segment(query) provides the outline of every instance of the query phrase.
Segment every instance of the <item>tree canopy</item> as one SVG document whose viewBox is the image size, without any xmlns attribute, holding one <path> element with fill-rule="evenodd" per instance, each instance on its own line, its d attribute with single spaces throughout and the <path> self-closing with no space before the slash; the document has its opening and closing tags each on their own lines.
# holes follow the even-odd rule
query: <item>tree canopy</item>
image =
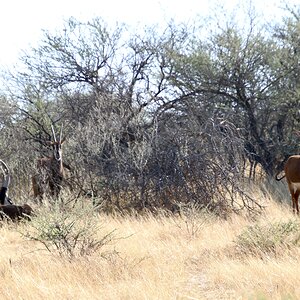
<svg viewBox="0 0 300 300">
<path fill-rule="evenodd" d="M 44 39 L 22 57 L 19 70 L 6 74 L 7 89 L 2 95 L 0 155 L 14 166 L 18 179 L 16 183 L 24 181 L 29 170 L 34 170 L 34 160 L 48 150 L 45 141 L 51 138 L 50 126 L 63 127 L 68 139 L 64 157 L 72 167 L 71 181 L 77 193 L 96 197 L 98 202 L 106 202 L 119 209 L 164 207 L 170 209 L 177 203 L 191 202 L 219 211 L 244 208 L 252 209 L 261 205 L 250 198 L 240 185 L 247 177 L 253 180 L 258 164 L 266 176 L 273 176 L 280 170 L 287 157 L 299 151 L 300 127 L 299 74 L 300 48 L 300 11 L 296 8 L 280 23 L 271 26 L 257 25 L 255 16 L 249 15 L 248 26 L 242 27 L 231 21 L 203 36 L 203 27 L 172 23 L 164 30 L 158 27 L 146 27 L 144 31 L 130 32 L 122 25 L 110 27 L 99 17 L 84 23 L 71 17 L 59 33 L 44 32 Z"/>
</svg>

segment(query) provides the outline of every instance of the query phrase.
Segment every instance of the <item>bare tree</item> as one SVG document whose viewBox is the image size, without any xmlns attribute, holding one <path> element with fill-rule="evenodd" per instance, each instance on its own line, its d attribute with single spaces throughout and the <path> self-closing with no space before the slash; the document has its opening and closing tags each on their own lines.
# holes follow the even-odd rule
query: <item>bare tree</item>
<svg viewBox="0 0 300 300">
<path fill-rule="evenodd" d="M 281 150 L 292 151 L 298 141 L 291 142 L 289 132 L 297 126 L 296 120 L 298 103 L 294 94 L 295 103 L 279 101 L 286 92 L 283 87 L 288 71 L 281 67 L 280 60 L 284 56 L 279 45 L 251 28 L 246 35 L 231 25 L 209 37 L 203 38 L 187 27 L 170 25 L 163 33 L 151 28 L 142 34 L 122 35 L 123 30 L 119 27 L 112 31 L 99 19 L 84 23 L 71 19 L 60 33 L 52 34 L 46 31 L 44 41 L 30 53 L 23 57 L 24 66 L 13 79 L 19 91 L 13 95 L 22 101 L 16 121 L 19 136 L 28 148 L 29 141 L 35 141 L 25 159 L 31 163 L 33 154 L 44 155 L 45 140 L 52 138 L 47 129 L 52 124 L 65 123 L 69 144 L 64 157 L 76 162 L 74 169 L 76 193 L 93 197 L 95 202 L 120 210 L 168 208 L 172 210 L 173 204 L 184 205 L 195 203 L 202 208 L 207 208 L 220 213 L 245 208 L 251 211 L 261 206 L 247 194 L 243 186 L 244 174 L 243 169 L 246 159 L 254 164 L 259 162 L 268 174 L 272 174 L 277 165 Z M 39 161 L 39 165 L 47 175 L 42 181 L 50 185 L 50 193 L 58 195 L 64 178 L 63 163 L 57 161 L 54 154 Z M 37 185 L 35 194 L 40 194 Z"/>
</svg>

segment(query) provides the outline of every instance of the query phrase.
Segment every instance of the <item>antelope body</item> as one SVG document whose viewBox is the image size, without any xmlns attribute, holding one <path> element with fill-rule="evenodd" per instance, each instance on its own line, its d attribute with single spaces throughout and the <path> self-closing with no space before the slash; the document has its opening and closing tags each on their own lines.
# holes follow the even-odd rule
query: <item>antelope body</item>
<svg viewBox="0 0 300 300">
<path fill-rule="evenodd" d="M 277 175 L 275 179 L 279 181 L 285 177 L 288 184 L 288 187 L 291 195 L 293 211 L 295 212 L 296 211 L 298 215 L 299 213 L 299 207 L 298 200 L 300 193 L 300 155 L 292 155 L 294 156 L 290 156 L 285 164 L 284 169 L 285 175 L 278 179 Z"/>
<path fill-rule="evenodd" d="M 23 218 L 30 219 L 29 215 L 31 215 L 33 211 L 31 207 L 27 204 L 19 205 L 14 205 L 12 201 L 8 198 L 6 194 L 10 183 L 10 173 L 8 168 L 6 164 L 1 160 L 0 159 L 0 163 L 2 167 L 4 174 L 4 178 L 2 184 L 2 186 L 0 192 L 0 219 L 4 219 L 7 218 L 14 221 L 17 221 Z"/>
<path fill-rule="evenodd" d="M 32 177 L 32 184 L 33 188 L 34 196 L 42 199 L 47 187 L 49 188 L 50 195 L 54 197 L 58 197 L 60 193 L 62 187 L 62 183 L 65 178 L 65 173 L 64 166 L 62 158 L 62 145 L 64 142 L 61 137 L 62 137 L 62 127 L 61 129 L 59 138 L 57 141 L 53 126 L 52 127 L 53 140 L 50 144 L 53 151 L 52 156 L 43 157 L 37 160 L 37 167 L 38 173 Z"/>
<path fill-rule="evenodd" d="M 0 205 L 0 218 L 3 219 L 7 218 L 13 221 L 18 221 L 24 218 L 25 219 L 30 220 L 30 215 L 32 215 L 33 211 L 31 207 L 27 204 L 22 204 L 24 205 Z"/>
</svg>

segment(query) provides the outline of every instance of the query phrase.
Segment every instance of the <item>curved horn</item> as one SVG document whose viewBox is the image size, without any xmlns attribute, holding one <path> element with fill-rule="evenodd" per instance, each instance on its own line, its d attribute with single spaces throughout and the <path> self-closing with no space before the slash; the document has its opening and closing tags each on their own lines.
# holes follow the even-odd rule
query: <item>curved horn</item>
<svg viewBox="0 0 300 300">
<path fill-rule="evenodd" d="M 5 175 L 9 174 L 9 170 L 8 166 L 4 163 L 5 162 L 0 159 L 0 163 L 2 164 L 4 173 L 5 173 Z"/>
<path fill-rule="evenodd" d="M 62 132 L 63 126 L 62 124 L 60 131 L 59 139 L 59 143 L 61 143 L 62 139 Z"/>
<path fill-rule="evenodd" d="M 0 161 L 0 162 L 3 168 L 2 170 L 4 171 L 4 176 L 2 184 L 2 187 L 7 189 L 9 186 L 10 182 L 10 178 L 9 169 L 5 163 L 1 160 Z M 2 200 L 1 203 L 2 205 L 5 204 L 5 201 L 7 197 L 5 196 L 2 203 Z"/>
<path fill-rule="evenodd" d="M 53 136 L 54 142 L 57 142 L 55 133 L 53 125 L 51 125 L 52 134 Z"/>
</svg>

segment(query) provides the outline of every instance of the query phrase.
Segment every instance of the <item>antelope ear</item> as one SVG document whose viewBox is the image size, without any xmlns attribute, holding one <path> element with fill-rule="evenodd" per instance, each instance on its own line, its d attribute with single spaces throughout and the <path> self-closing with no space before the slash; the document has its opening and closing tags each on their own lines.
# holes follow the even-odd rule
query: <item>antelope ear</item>
<svg viewBox="0 0 300 300">
<path fill-rule="evenodd" d="M 55 143 L 52 141 L 46 141 L 46 143 L 45 141 L 46 145 L 49 145 L 51 146 Z"/>
<path fill-rule="evenodd" d="M 61 141 L 61 145 L 65 142 L 66 138 L 63 138 Z"/>
</svg>

